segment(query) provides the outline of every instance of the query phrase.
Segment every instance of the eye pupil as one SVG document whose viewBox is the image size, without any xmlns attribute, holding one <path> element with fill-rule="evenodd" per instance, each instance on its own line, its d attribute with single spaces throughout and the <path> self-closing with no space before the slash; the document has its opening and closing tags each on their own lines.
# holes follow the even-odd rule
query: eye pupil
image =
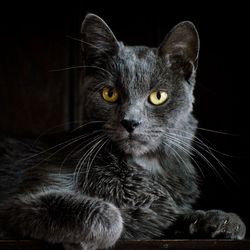
<svg viewBox="0 0 250 250">
<path fill-rule="evenodd" d="M 161 99 L 161 95 L 160 91 L 157 91 L 157 95 L 156 96 L 159 101 Z"/>
<path fill-rule="evenodd" d="M 110 99 L 113 95 L 113 90 L 109 89 L 108 92 L 108 97 L 110 97 Z"/>
</svg>

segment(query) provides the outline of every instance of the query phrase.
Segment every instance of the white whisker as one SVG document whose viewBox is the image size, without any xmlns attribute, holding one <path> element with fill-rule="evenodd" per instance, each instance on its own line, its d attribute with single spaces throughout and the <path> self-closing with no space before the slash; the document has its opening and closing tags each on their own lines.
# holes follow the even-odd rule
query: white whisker
<svg viewBox="0 0 250 250">
<path fill-rule="evenodd" d="M 179 134 L 173 133 L 168 133 L 168 135 L 172 137 L 175 141 L 180 141 L 178 142 L 183 144 L 181 145 L 185 145 L 189 148 L 207 164 L 213 171 L 216 175 L 217 176 L 221 179 L 224 184 L 226 184 L 224 180 L 221 175 L 208 158 L 203 154 L 198 149 L 194 147 L 189 143 L 182 139 L 186 139 L 193 143 L 200 149 L 207 153 L 210 156 L 214 159 L 229 177 L 235 182 L 236 182 L 232 175 L 232 174 L 231 170 L 226 167 L 214 154 L 211 150 L 212 149 L 208 146 L 196 136 L 193 136 L 193 138 L 187 137 Z M 188 133 L 184 131 L 178 130 L 181 132 L 192 135 L 191 133 Z"/>
<path fill-rule="evenodd" d="M 80 167 L 81 161 L 85 156 L 90 149 L 88 149 L 87 150 L 83 155 L 82 155 L 80 159 L 79 159 L 74 171 L 74 178 L 77 184 L 78 177 L 79 165 Z M 96 136 L 90 139 L 92 140 L 83 146 L 85 147 L 82 147 L 74 153 L 77 154 L 79 154 L 81 152 L 86 148 L 88 147 L 96 141 L 102 136 L 100 135 L 98 135 Z M 93 146 L 89 147 L 91 148 Z"/>
<path fill-rule="evenodd" d="M 100 146 L 100 144 L 103 140 L 104 139 L 106 138 L 104 137 L 103 137 L 93 150 L 94 155 L 93 156 L 91 162 L 90 159 L 92 152 L 90 155 L 87 165 L 86 170 L 85 181 L 84 181 L 82 186 L 82 190 L 85 190 L 88 183 L 88 175 L 91 167 L 95 159 L 100 151 L 103 147 L 110 139 L 108 137 Z M 95 153 L 94 152 L 94 150 L 96 150 Z M 98 147 L 99 145 L 99 149 Z"/>
<path fill-rule="evenodd" d="M 58 144 L 43 151 L 33 155 L 26 158 L 21 159 L 18 161 L 24 161 L 29 160 L 36 157 L 46 153 L 61 146 L 63 146 L 60 149 L 55 152 L 49 157 L 44 160 L 46 160 L 53 156 L 54 155 L 58 152 L 74 143 L 86 137 L 87 136 L 89 136 L 89 134 L 83 134 L 85 135 L 81 135 L 70 139 L 64 142 Z"/>
<path fill-rule="evenodd" d="M 78 127 L 71 131 L 71 133 L 75 132 L 77 130 L 82 129 L 82 128 L 87 126 L 87 125 L 100 123 L 104 123 L 104 121 L 92 121 L 88 122 L 84 124 L 79 125 Z"/>
<path fill-rule="evenodd" d="M 239 136 L 236 134 L 228 133 L 226 132 L 218 131 L 210 129 L 203 128 L 201 127 L 197 127 L 198 130 L 200 130 L 213 133 L 225 135 L 234 136 Z"/>
<path fill-rule="evenodd" d="M 111 57 L 105 52 L 107 51 L 105 51 L 99 47 L 94 44 L 90 43 L 78 38 L 70 37 L 72 36 L 67 36 L 67 38 L 68 38 L 75 41 L 88 45 L 92 47 L 93 48 L 97 49 L 97 50 L 102 52 L 103 53 L 108 57 Z"/>
<path fill-rule="evenodd" d="M 87 147 L 91 145 L 92 143 L 96 143 L 95 144 L 91 146 L 79 160 L 76 166 L 75 171 L 75 175 L 74 173 L 76 182 L 77 184 L 78 182 L 79 175 L 81 171 L 81 169 L 85 161 L 91 153 L 94 148 L 99 144 L 100 139 L 104 138 L 106 136 L 104 135 L 100 135 L 98 136 L 97 136 L 91 141 L 87 144 L 80 150 L 82 150 Z M 96 142 L 97 141 L 99 142 Z"/>
<path fill-rule="evenodd" d="M 113 76 L 110 72 L 100 67 L 92 65 L 77 65 L 79 66 L 64 67 L 64 68 L 49 70 L 49 72 L 60 72 L 69 70 L 74 69 L 92 68 L 98 69 L 103 71 L 107 73 L 111 76 Z"/>
<path fill-rule="evenodd" d="M 185 148 L 187 147 L 181 143 L 183 142 L 180 143 L 180 141 L 176 141 L 175 138 L 169 137 L 168 135 L 169 140 L 170 138 L 170 143 L 177 147 L 178 148 L 186 154 L 195 164 L 201 173 L 204 178 L 204 174 L 202 170 L 197 162 L 194 158 L 194 155 L 190 152 L 190 148 L 189 147 Z"/>
</svg>

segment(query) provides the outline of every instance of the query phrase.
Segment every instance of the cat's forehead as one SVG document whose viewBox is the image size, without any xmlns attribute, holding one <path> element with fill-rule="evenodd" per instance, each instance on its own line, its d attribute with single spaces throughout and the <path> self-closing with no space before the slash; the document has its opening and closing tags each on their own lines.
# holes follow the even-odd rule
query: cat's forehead
<svg viewBox="0 0 250 250">
<path fill-rule="evenodd" d="M 122 47 L 119 51 L 119 58 L 125 61 L 123 62 L 127 64 L 127 66 L 136 66 L 147 67 L 148 64 L 155 62 L 156 58 L 156 56 L 155 49 L 150 48 L 145 46 L 122 46 Z"/>
<path fill-rule="evenodd" d="M 139 85 L 141 89 L 149 89 L 152 76 L 154 72 L 157 58 L 156 54 L 154 49 L 142 46 L 123 46 L 119 53 L 119 72 L 124 85 L 132 89 L 137 90 Z"/>
<path fill-rule="evenodd" d="M 147 59 L 155 56 L 155 49 L 144 46 L 124 46 L 123 49 L 124 54 L 129 55 L 134 55 L 136 58 L 141 59 Z"/>
</svg>

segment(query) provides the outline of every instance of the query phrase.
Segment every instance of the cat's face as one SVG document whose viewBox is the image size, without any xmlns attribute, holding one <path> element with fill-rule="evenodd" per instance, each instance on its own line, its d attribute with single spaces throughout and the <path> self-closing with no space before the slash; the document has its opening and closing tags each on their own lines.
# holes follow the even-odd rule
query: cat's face
<svg viewBox="0 0 250 250">
<path fill-rule="evenodd" d="M 110 29 L 99 17 L 89 14 L 84 21 L 82 26 L 85 72 L 82 92 L 83 110 L 84 116 L 87 121 L 102 121 L 105 133 L 125 154 L 140 155 L 157 150 L 166 140 L 166 132 L 171 128 L 182 128 L 187 123 L 192 109 L 194 80 L 199 48 L 199 41 L 197 33 L 193 25 L 189 22 L 183 22 L 176 26 L 163 41 L 159 48 L 155 49 L 141 46 L 125 46 L 117 41 Z"/>
</svg>

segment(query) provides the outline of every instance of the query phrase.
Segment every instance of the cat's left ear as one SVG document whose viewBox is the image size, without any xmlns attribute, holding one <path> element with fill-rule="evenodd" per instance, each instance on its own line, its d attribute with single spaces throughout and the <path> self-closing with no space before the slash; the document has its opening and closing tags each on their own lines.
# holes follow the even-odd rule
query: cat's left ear
<svg viewBox="0 0 250 250">
<path fill-rule="evenodd" d="M 198 58 L 200 45 L 199 36 L 197 31 L 193 23 L 188 21 L 184 21 L 176 25 L 166 36 L 161 44 L 158 49 L 159 56 L 164 57 L 169 60 L 170 60 L 170 64 L 174 64 L 174 68 L 181 68 L 187 78 L 196 70 L 198 63 Z"/>
<path fill-rule="evenodd" d="M 87 14 L 82 24 L 81 30 L 82 46 L 83 52 L 85 59 L 95 62 L 100 59 L 104 60 L 113 55 L 117 52 L 119 47 L 118 42 L 113 33 L 106 23 L 98 16 L 94 14 Z"/>
</svg>

